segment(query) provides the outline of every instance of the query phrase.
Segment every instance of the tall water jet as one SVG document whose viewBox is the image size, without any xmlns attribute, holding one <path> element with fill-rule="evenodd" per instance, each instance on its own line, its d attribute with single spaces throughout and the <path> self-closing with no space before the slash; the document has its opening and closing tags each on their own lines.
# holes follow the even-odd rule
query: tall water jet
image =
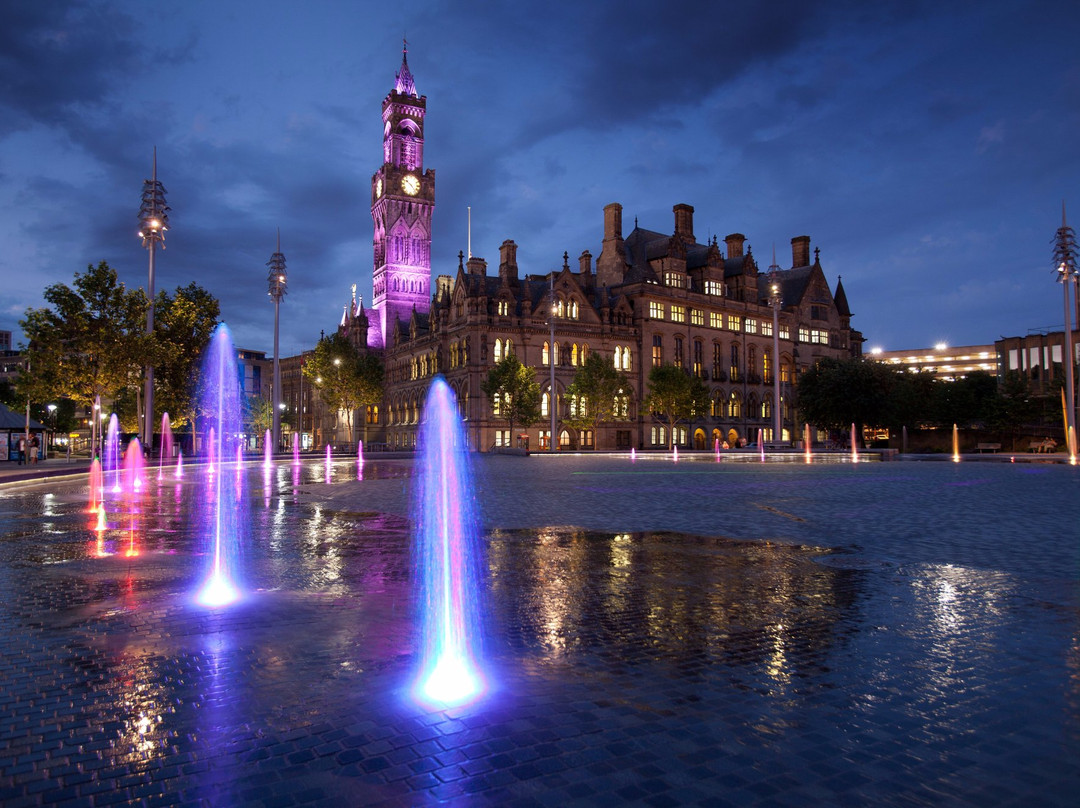
<svg viewBox="0 0 1080 808">
<path fill-rule="evenodd" d="M 88 494 L 88 512 L 92 513 L 96 513 L 103 498 L 103 476 L 101 462 L 96 456 L 91 461 L 88 478 L 89 491 Z"/>
<path fill-rule="evenodd" d="M 631 447 L 630 454 L 630 458 L 632 462 L 636 461 L 636 449 L 635 447 Z"/>
<path fill-rule="evenodd" d="M 178 451 L 177 455 L 177 459 L 176 470 L 175 475 L 177 479 L 181 479 L 183 476 L 183 454 L 182 449 Z"/>
<path fill-rule="evenodd" d="M 204 532 L 207 543 L 207 562 L 204 582 L 197 596 L 198 602 L 209 607 L 224 606 L 240 596 L 232 580 L 236 574 L 234 566 L 240 541 L 242 480 L 238 478 L 235 485 L 230 485 L 224 468 L 210 480 L 210 507 L 205 510 Z M 207 348 L 203 364 L 203 410 L 210 413 L 210 427 L 208 431 L 209 452 L 211 459 L 223 464 L 232 450 L 240 448 L 237 437 L 241 432 L 241 403 L 236 353 L 227 327 L 223 324 L 217 327 Z"/>
<path fill-rule="evenodd" d="M 804 440 L 805 462 L 809 464 L 812 462 L 812 434 L 810 424 L 806 423 L 804 426 Z"/>
<path fill-rule="evenodd" d="M 414 553 L 421 590 L 421 666 L 412 694 L 419 702 L 433 706 L 451 706 L 467 703 L 482 694 L 486 685 L 479 667 L 481 568 L 478 522 L 472 497 L 472 485 L 466 436 L 459 419 L 455 396 L 441 375 L 434 378 L 426 399 L 418 439 L 419 458 L 416 484 Z"/>
<path fill-rule="evenodd" d="M 851 460 L 853 463 L 858 462 L 858 455 L 857 432 L 855 423 L 852 423 L 850 432 L 851 454 Z"/>
<path fill-rule="evenodd" d="M 763 430 L 759 428 L 758 433 L 758 442 L 760 461 L 764 462 L 766 461 L 765 448 L 763 436 Z"/>
<path fill-rule="evenodd" d="M 364 461 L 363 445 L 363 441 L 359 439 L 358 443 L 357 458 L 357 462 L 358 468 L 362 468 Z"/>
<path fill-rule="evenodd" d="M 162 425 L 161 430 L 162 434 L 161 447 L 159 458 L 159 467 L 158 476 L 159 482 L 163 477 L 163 473 L 165 462 L 173 456 L 173 445 L 174 445 L 169 416 L 167 412 L 162 415 Z"/>
<path fill-rule="evenodd" d="M 679 456 L 678 451 L 678 447 L 677 445 L 673 445 L 673 462 L 678 462 Z"/>
<path fill-rule="evenodd" d="M 122 467 L 120 442 L 119 422 L 115 413 L 110 416 L 103 456 L 103 470 L 107 473 L 111 471 L 113 480 L 112 493 L 117 494 L 122 492 L 120 475 Z"/>
<path fill-rule="evenodd" d="M 294 438 L 293 445 L 293 465 L 297 467 L 300 463 L 300 437 L 298 433 Z"/>
<path fill-rule="evenodd" d="M 271 468 L 273 460 L 273 454 L 272 435 L 269 429 L 265 431 L 264 442 L 264 468 L 269 469 Z"/>
<path fill-rule="evenodd" d="M 137 437 L 131 440 L 124 455 L 124 491 L 127 499 L 128 527 L 128 546 L 125 554 L 128 558 L 138 556 L 139 552 L 136 541 L 141 495 L 144 485 L 143 481 L 145 464 L 145 460 L 140 443 Z"/>
<path fill-rule="evenodd" d="M 959 440 L 958 427 L 954 422 L 952 432 L 952 458 L 953 462 L 960 462 Z"/>
</svg>

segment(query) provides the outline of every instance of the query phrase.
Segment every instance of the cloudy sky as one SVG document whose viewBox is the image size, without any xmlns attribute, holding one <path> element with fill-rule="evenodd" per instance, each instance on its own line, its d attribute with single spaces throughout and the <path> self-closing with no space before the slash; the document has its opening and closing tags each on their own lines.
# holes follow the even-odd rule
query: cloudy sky
<svg viewBox="0 0 1080 808">
<path fill-rule="evenodd" d="M 515 239 L 523 272 L 544 273 L 584 250 L 600 252 L 604 204 L 621 202 L 625 225 L 671 232 L 675 203 L 693 204 L 697 239 L 742 231 L 764 267 L 775 244 L 780 265 L 790 266 L 790 238 L 809 234 L 831 284 L 841 275 L 858 327 L 871 345 L 892 349 L 981 343 L 1063 324 L 1062 288 L 1053 281 L 1050 251 L 1063 200 L 1080 227 L 1080 4 L 1063 0 L 895 0 L 720 2 L 424 0 L 377 4 L 359 0 L 192 0 L 165 4 L 13 0 L 0 7 L 0 329 L 15 330 L 27 307 L 42 305 L 41 290 L 105 259 L 129 286 L 146 286 L 148 258 L 136 235 L 138 202 L 154 148 L 172 212 L 167 248 L 157 261 L 157 289 L 198 282 L 219 297 L 238 345 L 272 351 L 273 306 L 266 294 L 266 267 L 280 226 L 290 289 L 282 307 L 282 353 L 294 354 L 335 326 L 353 283 L 371 300 L 370 176 L 381 162 L 381 103 L 400 64 L 403 35 L 419 92 L 427 96 L 425 166 L 437 170 L 432 273 L 453 274 L 467 239 L 467 207 L 472 206 L 472 251 L 496 264 L 501 241 Z"/>
</svg>

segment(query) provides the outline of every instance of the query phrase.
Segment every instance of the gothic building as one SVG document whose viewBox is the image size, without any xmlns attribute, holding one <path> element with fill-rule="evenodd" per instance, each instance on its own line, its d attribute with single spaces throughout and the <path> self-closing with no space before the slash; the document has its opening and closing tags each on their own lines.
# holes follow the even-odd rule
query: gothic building
<svg viewBox="0 0 1080 808">
<path fill-rule="evenodd" d="M 460 256 L 455 275 L 439 275 L 433 294 L 430 289 L 431 218 L 434 208 L 434 170 L 423 168 L 425 96 L 418 96 L 405 55 L 393 89 L 383 102 L 383 164 L 372 177 L 371 205 L 374 224 L 373 307 L 355 299 L 347 305 L 339 327 L 356 345 L 383 352 L 386 370 L 384 405 L 366 416 L 390 448 L 414 447 L 426 389 L 434 375 L 441 372 L 455 391 L 473 450 L 520 444 L 524 435 L 533 448 L 545 448 L 553 438 L 559 448 L 646 448 L 667 446 L 665 428 L 639 406 L 648 391 L 649 370 L 662 364 L 674 364 L 704 380 L 712 397 L 709 412 L 676 428 L 675 444 L 706 449 L 718 440 L 732 445 L 757 438 L 789 440 L 801 434 L 792 396 L 801 371 L 823 356 L 860 356 L 863 336 L 850 325 L 851 313 L 840 281 L 832 291 L 808 236 L 792 238 L 792 267 L 763 273 L 741 233 L 702 244 L 695 239 L 692 206 L 675 204 L 672 232 L 634 228 L 624 236 L 621 204 L 605 206 L 599 257 L 584 249 L 572 269 L 564 252 L 561 266 L 524 274 L 518 264 L 518 246 L 509 239 L 501 245 L 497 272 L 489 274 L 485 259 Z M 602 355 L 627 377 L 616 421 L 603 424 L 598 434 L 572 429 L 563 422 L 575 405 L 564 393 L 588 355 Z M 536 370 L 542 390 L 542 422 L 510 434 L 507 422 L 494 412 L 480 386 L 495 363 L 511 353 Z M 781 407 L 783 435 L 772 435 L 775 406 Z M 774 279 L 781 293 L 775 313 L 768 297 Z M 778 327 L 779 357 L 773 355 L 774 313 Z M 774 401 L 774 375 L 780 375 L 780 402 Z M 555 436 L 551 436 L 551 407 L 556 415 Z"/>
</svg>

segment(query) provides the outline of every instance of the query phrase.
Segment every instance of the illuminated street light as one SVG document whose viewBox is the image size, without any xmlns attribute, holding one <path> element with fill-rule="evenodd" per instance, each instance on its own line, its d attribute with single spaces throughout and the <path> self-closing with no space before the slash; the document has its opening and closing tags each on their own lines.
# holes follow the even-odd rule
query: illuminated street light
<svg viewBox="0 0 1080 808">
<path fill-rule="evenodd" d="M 1054 242 L 1053 256 L 1056 266 L 1056 280 L 1062 283 L 1064 298 L 1064 348 L 1063 363 L 1066 377 L 1065 394 L 1066 398 L 1064 423 L 1066 448 L 1072 462 L 1076 462 L 1077 448 L 1074 370 L 1075 357 L 1073 353 L 1072 338 L 1072 321 L 1069 297 L 1069 282 L 1072 281 L 1076 292 L 1080 296 L 1080 273 L 1077 266 L 1077 248 L 1075 232 L 1066 222 L 1064 203 L 1062 209 L 1062 226 L 1057 230 Z"/>
<path fill-rule="evenodd" d="M 146 332 L 148 336 L 152 336 L 154 328 L 155 274 L 155 250 L 158 242 L 164 250 L 165 233 L 168 229 L 168 208 L 165 198 L 165 190 L 156 173 L 156 146 L 153 158 L 153 173 L 151 179 L 144 180 L 140 210 L 138 215 L 141 227 L 139 233 L 143 246 L 149 250 L 148 306 Z M 147 365 L 145 372 L 144 405 L 144 421 L 142 425 L 143 445 L 147 451 L 152 451 L 153 445 L 154 414 L 153 405 L 154 383 L 154 369 L 152 365 Z"/>
<path fill-rule="evenodd" d="M 774 419 L 774 443 L 782 440 L 782 416 L 780 395 L 779 318 L 779 312 L 783 304 L 779 271 L 779 267 L 776 263 L 774 246 L 773 264 L 769 268 L 768 280 L 769 286 L 769 303 L 773 313 L 773 371 L 774 393 L 773 411 Z"/>
<path fill-rule="evenodd" d="M 278 230 L 277 247 L 267 264 L 269 268 L 268 276 L 269 296 L 274 300 L 274 342 L 272 396 L 273 403 L 272 428 L 273 451 L 277 451 L 281 444 L 281 425 L 280 421 L 281 393 L 279 350 L 279 313 L 280 303 L 286 292 L 287 275 L 284 255 L 280 252 L 280 230 Z"/>
</svg>

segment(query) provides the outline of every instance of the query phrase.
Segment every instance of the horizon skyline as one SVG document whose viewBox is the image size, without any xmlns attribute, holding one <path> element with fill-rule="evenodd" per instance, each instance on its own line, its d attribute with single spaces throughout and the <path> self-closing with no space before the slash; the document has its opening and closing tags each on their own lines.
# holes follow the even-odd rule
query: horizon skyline
<svg viewBox="0 0 1080 808">
<path fill-rule="evenodd" d="M 999 337 L 1062 329 L 1062 303 L 1050 256 L 1063 205 L 1079 210 L 1080 157 L 1063 136 L 1080 122 L 1080 60 L 1066 48 L 1068 15 L 1080 22 L 1080 10 L 1000 0 L 972 9 L 963 4 L 887 3 L 871 8 L 842 0 L 810 8 L 783 2 L 767 9 L 696 9 L 692 3 L 667 4 L 663 16 L 648 2 L 580 8 L 559 2 L 543 13 L 480 2 L 449 10 L 437 2 L 417 2 L 407 27 L 409 65 L 428 108 L 424 166 L 437 171 L 431 277 L 456 273 L 459 249 L 492 260 L 504 238 L 518 243 L 521 274 L 546 274 L 585 249 L 599 255 L 605 204 L 621 203 L 625 220 L 662 233 L 673 230 L 672 206 L 693 205 L 698 242 L 743 232 L 764 270 L 774 245 L 780 266 L 790 265 L 790 238 L 809 235 L 832 290 L 841 277 L 867 351 L 989 344 Z M 130 289 L 147 285 L 147 257 L 136 236 L 139 193 L 157 146 L 159 178 L 168 192 L 172 230 L 155 268 L 158 291 L 197 282 L 217 297 L 238 345 L 260 352 L 272 341 L 273 306 L 266 292 L 266 268 L 280 227 L 290 284 L 281 308 L 282 356 L 295 355 L 337 326 L 353 285 L 370 306 L 372 269 L 369 178 L 381 164 L 381 104 L 401 63 L 400 14 L 374 5 L 335 1 L 300 11 L 283 2 L 194 2 L 145 23 L 134 3 L 70 2 L 49 9 L 9 8 L 0 12 L 10 57 L 1 64 L 0 233 L 6 305 L 0 307 L 0 327 L 24 341 L 18 322 L 50 283 L 71 284 L 76 272 L 105 259 Z"/>
</svg>

